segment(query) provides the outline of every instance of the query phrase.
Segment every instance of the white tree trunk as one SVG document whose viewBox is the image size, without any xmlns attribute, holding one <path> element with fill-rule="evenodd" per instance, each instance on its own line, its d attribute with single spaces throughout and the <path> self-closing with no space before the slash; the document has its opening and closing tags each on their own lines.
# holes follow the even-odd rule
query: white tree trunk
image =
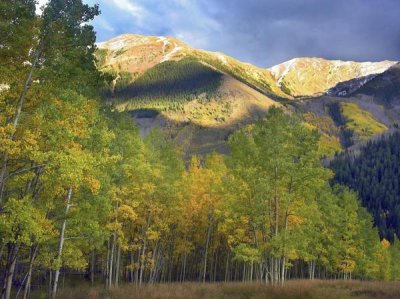
<svg viewBox="0 0 400 299">
<path fill-rule="evenodd" d="M 71 205 L 72 187 L 69 187 L 67 193 L 67 197 L 65 213 L 65 217 L 61 228 L 59 244 L 58 248 L 57 261 L 57 268 L 55 272 L 54 281 L 52 291 L 52 296 L 50 296 L 54 299 L 56 295 L 61 266 L 62 254 L 65 238 L 65 233 L 67 222 L 67 216 Z"/>
<path fill-rule="evenodd" d="M 208 227 L 207 234 L 205 249 L 204 256 L 203 269 L 203 271 L 202 280 L 204 284 L 206 276 L 207 268 L 207 262 L 208 250 L 210 238 L 211 232 L 211 222 L 210 222 Z M 211 218 L 210 216 L 209 219 Z"/>
<path fill-rule="evenodd" d="M 27 299 L 29 297 L 31 282 L 33 268 L 33 264 L 37 254 L 39 246 L 39 244 L 36 244 L 32 251 L 29 263 L 28 273 L 27 274 L 27 278 L 23 295 L 23 299 Z"/>
<path fill-rule="evenodd" d="M 117 255 L 116 261 L 115 274 L 115 287 L 118 287 L 119 283 L 119 279 L 120 265 L 121 248 L 121 246 L 122 245 L 118 244 Z"/>
<path fill-rule="evenodd" d="M 25 99 L 26 94 L 30 86 L 32 79 L 33 73 L 39 59 L 41 51 L 37 49 L 34 56 L 32 65 L 30 70 L 26 78 L 23 89 L 19 97 L 17 105 L 16 111 L 13 117 L 13 127 L 14 131 L 10 137 L 10 140 L 14 138 L 16 128 L 17 128 Z M 8 164 L 8 153 L 3 153 L 1 166 L 0 173 L 0 205 L 3 200 L 3 193 L 5 184 L 7 168 Z"/>
<path fill-rule="evenodd" d="M 2 296 L 3 299 L 10 299 L 12 286 L 13 279 L 15 271 L 16 264 L 19 248 L 19 244 L 15 244 L 12 249 L 12 251 L 10 254 L 10 256 L 8 268 L 6 272 L 5 283 L 3 291 Z"/>
<path fill-rule="evenodd" d="M 112 240 L 110 256 L 109 273 L 108 288 L 111 288 L 113 283 L 113 275 L 114 257 L 115 248 L 116 238 L 116 231 L 114 231 Z"/>
</svg>

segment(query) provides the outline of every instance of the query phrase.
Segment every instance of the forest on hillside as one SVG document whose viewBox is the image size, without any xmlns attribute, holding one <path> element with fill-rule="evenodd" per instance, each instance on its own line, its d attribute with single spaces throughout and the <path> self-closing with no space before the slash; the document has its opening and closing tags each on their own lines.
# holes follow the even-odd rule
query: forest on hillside
<svg viewBox="0 0 400 299">
<path fill-rule="evenodd" d="M 166 282 L 256 281 L 272 285 L 283 285 L 286 280 L 298 278 L 399 280 L 400 276 L 400 243 L 395 237 L 392 243 L 380 238 L 371 215 L 360 204 L 357 194 L 344 186 L 329 184 L 334 173 L 322 165 L 318 146 L 319 134 L 305 125 L 301 117 L 272 107 L 266 118 L 233 134 L 229 139 L 230 155 L 211 154 L 205 157 L 193 157 L 188 161 L 183 160 L 178 148 L 157 129 L 144 138 L 139 135 L 132 119 L 127 113 L 119 112 L 101 102 L 101 93 L 113 78 L 96 70 L 94 51 L 96 36 L 89 21 L 99 14 L 99 7 L 83 5 L 81 0 L 50 0 L 41 16 L 35 15 L 35 0 L 8 0 L 0 2 L 0 157 L 0 276 L 1 298 L 32 298 L 33 294 L 56 298 L 60 288 L 74 280 L 103 286 L 107 290 L 128 283 L 139 285 Z"/>
<path fill-rule="evenodd" d="M 105 92 L 105 97 L 110 98 L 117 104 L 122 104 L 126 110 L 137 111 L 144 108 L 152 108 L 158 111 L 183 111 L 183 105 L 192 100 L 197 99 L 203 102 L 207 102 L 215 95 L 217 90 L 220 85 L 222 77 L 221 73 L 201 63 L 195 58 L 187 57 L 179 61 L 166 61 L 148 70 L 133 80 L 130 74 L 122 72 L 114 75 L 117 79 L 112 91 Z"/>
<path fill-rule="evenodd" d="M 382 237 L 392 240 L 398 236 L 400 232 L 400 205 L 399 201 L 400 191 L 400 133 L 396 130 L 393 134 L 386 136 L 374 141 L 370 141 L 362 147 L 356 155 L 346 153 L 339 155 L 332 161 L 331 166 L 335 173 L 333 182 L 343 184 L 358 192 L 363 205 L 368 209 L 373 216 L 375 225 L 379 230 Z"/>
</svg>

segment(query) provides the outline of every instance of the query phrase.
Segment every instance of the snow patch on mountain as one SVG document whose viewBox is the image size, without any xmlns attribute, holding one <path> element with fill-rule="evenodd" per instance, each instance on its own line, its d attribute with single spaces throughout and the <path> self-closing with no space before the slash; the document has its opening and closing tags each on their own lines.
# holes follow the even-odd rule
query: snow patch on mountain
<svg viewBox="0 0 400 299">
<path fill-rule="evenodd" d="M 160 36 L 159 38 L 158 36 L 158 41 L 163 43 L 163 53 L 167 52 L 166 51 L 166 49 L 170 42 L 169 41 L 166 37 Z"/>
<path fill-rule="evenodd" d="M 278 76 L 279 76 L 277 79 L 277 84 L 280 88 L 282 85 L 283 80 L 288 73 L 295 67 L 297 61 L 297 57 L 293 59 L 278 65 L 274 66 L 270 69 L 272 71 L 271 72 L 275 78 Z"/>
<path fill-rule="evenodd" d="M 112 42 L 105 42 L 97 43 L 97 47 L 101 49 L 118 50 L 124 47 L 126 42 L 124 39 L 120 39 Z"/>
<path fill-rule="evenodd" d="M 390 67 L 396 63 L 397 62 L 384 62 L 380 63 L 368 62 L 362 62 L 364 63 L 360 63 L 360 67 L 362 75 L 363 76 L 364 76 L 372 74 L 378 74 L 382 73 L 388 69 Z"/>
<path fill-rule="evenodd" d="M 388 70 L 388 69 L 397 62 L 386 61 L 381 62 L 366 62 L 358 63 L 355 73 L 355 77 L 351 80 L 338 83 L 335 87 L 329 89 L 326 94 L 330 95 L 345 96 L 354 92 L 370 81 L 378 75 Z M 336 61 L 335 69 L 340 66 L 346 64 L 350 63 L 357 64 L 354 62 L 348 62 Z"/>
<path fill-rule="evenodd" d="M 217 57 L 222 63 L 227 64 L 228 64 L 228 62 L 225 56 L 221 54 L 218 54 Z"/>
<path fill-rule="evenodd" d="M 159 62 L 161 63 L 167 61 L 169 61 L 173 56 L 175 54 L 184 48 L 180 47 L 182 46 L 178 46 L 175 42 L 174 45 L 174 47 L 171 52 L 170 52 Z"/>
<path fill-rule="evenodd" d="M 109 41 L 96 43 L 97 47 L 101 49 L 107 49 L 112 51 L 116 51 L 121 49 L 123 48 L 132 47 L 148 43 L 149 41 L 148 37 L 143 37 L 135 35 L 126 34 L 113 39 Z"/>
<path fill-rule="evenodd" d="M 357 90 L 377 76 L 379 74 L 369 74 L 371 75 L 361 76 L 348 81 L 338 83 L 335 87 L 329 89 L 325 94 L 330 95 L 345 96 L 350 94 Z"/>
</svg>

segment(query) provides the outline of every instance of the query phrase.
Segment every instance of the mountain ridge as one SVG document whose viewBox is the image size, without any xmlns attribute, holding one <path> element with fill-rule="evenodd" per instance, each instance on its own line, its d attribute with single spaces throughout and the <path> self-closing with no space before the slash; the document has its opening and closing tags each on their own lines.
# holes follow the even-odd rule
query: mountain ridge
<svg viewBox="0 0 400 299">
<path fill-rule="evenodd" d="M 157 36 L 146 36 L 134 34 L 124 34 L 107 41 L 96 44 L 99 49 L 121 54 L 110 58 L 102 67 L 115 69 L 115 64 L 120 65 L 120 70 L 132 72 L 140 74 L 144 71 L 162 62 L 179 60 L 187 56 L 193 56 L 213 66 L 233 74 L 232 68 L 239 68 L 246 73 L 241 77 L 250 77 L 254 80 L 255 86 L 263 91 L 271 92 L 280 97 L 291 99 L 295 97 L 308 97 L 324 94 L 341 82 L 382 73 L 396 63 L 395 61 L 364 62 L 332 60 L 316 57 L 297 57 L 266 69 L 236 59 L 220 52 L 214 52 L 193 48 L 182 41 L 173 37 Z M 131 65 L 136 62 L 136 69 Z M 121 65 L 122 61 L 126 65 Z"/>
<path fill-rule="evenodd" d="M 254 122 L 265 114 L 271 106 L 280 106 L 287 110 L 293 110 L 310 114 L 305 118 L 311 121 L 310 126 L 320 130 L 329 156 L 341 148 L 338 140 L 342 140 L 342 146 L 347 146 L 378 134 L 400 120 L 400 114 L 390 117 L 391 112 L 379 99 L 357 92 L 385 77 L 385 73 L 395 66 L 397 62 L 387 60 L 379 62 L 361 62 L 334 60 L 312 57 L 298 57 L 269 68 L 262 68 L 240 61 L 221 52 L 212 52 L 193 48 L 178 39 L 172 37 L 126 34 L 98 44 L 97 56 L 99 69 L 114 75 L 115 79 L 106 98 L 118 109 L 131 111 L 143 133 L 155 126 L 159 126 L 169 131 L 168 133 L 183 144 L 192 143 L 198 149 L 188 151 L 194 153 L 212 151 L 212 144 L 218 145 L 225 144 L 228 137 L 234 130 Z M 333 117 L 330 111 L 335 103 L 339 104 L 338 112 L 347 124 L 331 124 Z M 351 138 L 347 136 L 349 128 L 356 130 Z M 373 121 L 373 126 L 367 126 L 369 121 Z M 209 149 L 204 150 L 205 143 Z"/>
</svg>

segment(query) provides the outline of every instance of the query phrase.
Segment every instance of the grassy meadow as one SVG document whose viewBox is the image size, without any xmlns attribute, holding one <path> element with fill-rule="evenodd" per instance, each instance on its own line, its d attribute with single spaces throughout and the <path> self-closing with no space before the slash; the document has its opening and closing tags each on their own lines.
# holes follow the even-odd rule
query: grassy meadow
<svg viewBox="0 0 400 299">
<path fill-rule="evenodd" d="M 391 299 L 400 298 L 400 282 L 341 281 L 335 280 L 328 281 L 316 280 L 312 281 L 306 280 L 294 280 L 286 282 L 283 287 L 279 286 L 268 286 L 258 283 L 216 283 L 212 284 L 206 283 L 178 283 L 147 285 L 141 287 L 125 284 L 117 289 L 115 288 L 108 291 L 101 287 L 78 286 L 71 288 L 67 288 L 60 290 L 58 299 L 134 299 L 138 298 L 155 299 L 235 299 L 259 299 L 263 298 L 278 299 L 317 299 L 321 298 L 326 299 L 370 299 L 374 298 L 385 299 Z M 47 298 L 42 294 L 36 293 L 33 298 Z"/>
</svg>

